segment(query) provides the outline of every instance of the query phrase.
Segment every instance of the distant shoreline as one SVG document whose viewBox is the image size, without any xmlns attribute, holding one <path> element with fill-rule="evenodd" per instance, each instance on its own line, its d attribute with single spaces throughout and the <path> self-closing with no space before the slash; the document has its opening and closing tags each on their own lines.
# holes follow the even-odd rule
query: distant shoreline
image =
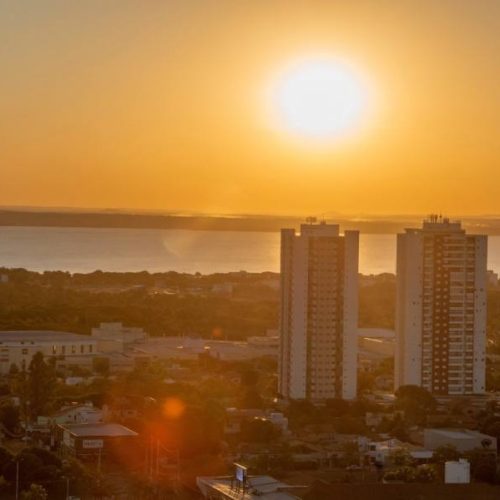
<svg viewBox="0 0 500 500">
<path fill-rule="evenodd" d="M 13 227 L 44 227 L 130 229 L 173 229 L 217 231 L 276 232 L 285 227 L 299 228 L 300 224 L 305 222 L 304 218 L 297 217 L 263 216 L 239 216 L 233 217 L 192 215 L 194 216 L 120 213 L 78 212 L 35 211 L 7 210 L 3 208 L 0 212 L 0 226 Z M 411 217 L 406 218 L 398 217 L 394 220 L 373 219 L 369 220 L 356 220 L 343 217 L 333 217 L 328 219 L 340 224 L 342 230 L 348 230 L 355 229 L 367 234 L 391 234 L 403 231 L 407 227 L 414 227 L 420 224 L 419 218 Z M 464 229 L 473 233 L 479 233 L 491 235 L 500 235 L 500 219 L 463 218 Z"/>
</svg>

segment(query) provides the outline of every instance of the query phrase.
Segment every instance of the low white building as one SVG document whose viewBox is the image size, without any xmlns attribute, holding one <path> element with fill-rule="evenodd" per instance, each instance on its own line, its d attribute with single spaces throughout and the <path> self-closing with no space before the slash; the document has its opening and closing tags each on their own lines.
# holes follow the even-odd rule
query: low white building
<svg viewBox="0 0 500 500">
<path fill-rule="evenodd" d="M 284 414 L 280 412 L 269 412 L 259 409 L 248 409 L 226 408 L 226 414 L 224 430 L 224 434 L 237 434 L 241 432 L 243 422 L 246 422 L 257 419 L 263 421 L 269 421 L 284 434 L 288 432 L 288 418 L 284 416 Z"/>
<path fill-rule="evenodd" d="M 439 428 L 433 429 L 424 429 L 424 447 L 430 450 L 434 450 L 439 447 L 449 445 L 454 446 L 458 451 L 463 452 L 472 450 L 476 448 L 485 448 L 496 452 L 497 446 L 497 438 L 479 432 L 466 429 Z"/>
<path fill-rule="evenodd" d="M 19 369 L 28 368 L 34 355 L 39 351 L 46 357 L 55 357 L 58 359 L 69 359 L 72 357 L 93 357 L 97 351 L 97 345 L 96 340 L 88 336 L 68 332 L 50 331 L 31 330 L 27 331 L 0 331 L 0 374 L 7 374 L 12 364 L 15 364 Z"/>
<path fill-rule="evenodd" d="M 237 481 L 233 478 L 229 476 L 221 477 L 197 477 L 196 483 L 204 498 L 211 499 L 239 499 L 250 500 L 254 499 L 265 500 L 286 500 L 299 499 L 299 497 L 291 493 L 293 487 L 269 476 L 259 476 L 249 477 L 246 481 L 245 487 L 239 487 Z"/>
<path fill-rule="evenodd" d="M 83 404 L 74 404 L 62 407 L 62 408 L 53 414 L 47 417 L 43 416 L 38 418 L 38 424 L 48 424 L 52 425 L 59 424 L 72 424 L 95 423 L 103 422 L 104 418 L 104 414 L 103 410 L 96 408 L 90 403 Z"/>
<path fill-rule="evenodd" d="M 445 462 L 445 484 L 466 484 L 470 483 L 470 463 L 465 459 L 461 459 L 457 461 L 449 461 Z"/>
<path fill-rule="evenodd" d="M 268 344 L 267 337 L 261 337 L 267 341 L 261 343 L 257 342 L 251 343 L 244 341 L 230 341 L 183 337 L 150 337 L 146 342 L 134 347 L 134 351 L 150 357 L 153 359 L 189 359 L 193 360 L 198 359 L 200 354 L 205 354 L 220 360 L 248 360 L 263 357 L 270 357 L 277 358 L 278 350 L 278 346 L 273 342 L 273 338 Z"/>
<path fill-rule="evenodd" d="M 398 451 L 407 451 L 411 458 L 417 461 L 427 461 L 431 459 L 433 455 L 432 451 L 400 441 L 396 439 L 390 439 L 384 441 L 376 442 L 362 443 L 360 447 L 362 451 L 376 463 L 385 464 L 389 462 L 393 454 Z"/>
<path fill-rule="evenodd" d="M 99 326 L 91 329 L 91 336 L 96 339 L 103 340 L 108 340 L 127 344 L 145 341 L 147 337 L 147 335 L 143 329 L 138 327 L 127 327 L 119 322 L 102 322 Z"/>
</svg>

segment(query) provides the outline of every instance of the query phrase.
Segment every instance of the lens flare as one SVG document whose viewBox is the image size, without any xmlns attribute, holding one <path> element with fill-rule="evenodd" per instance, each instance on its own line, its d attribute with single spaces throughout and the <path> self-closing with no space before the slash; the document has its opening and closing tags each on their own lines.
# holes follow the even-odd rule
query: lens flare
<svg viewBox="0 0 500 500">
<path fill-rule="evenodd" d="M 163 414 L 166 418 L 174 420 L 179 419 L 185 413 L 186 407 L 184 402 L 178 398 L 172 397 L 167 398 L 163 406 Z"/>
</svg>

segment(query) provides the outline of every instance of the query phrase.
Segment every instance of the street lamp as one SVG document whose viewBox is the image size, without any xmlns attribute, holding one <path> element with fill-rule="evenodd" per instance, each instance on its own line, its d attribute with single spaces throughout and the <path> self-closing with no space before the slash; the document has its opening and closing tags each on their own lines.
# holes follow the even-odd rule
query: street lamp
<svg viewBox="0 0 500 500">
<path fill-rule="evenodd" d="M 69 486 L 70 478 L 67 476 L 63 477 L 64 480 L 65 478 L 66 484 L 66 490 L 65 499 L 68 500 L 69 500 Z"/>
</svg>

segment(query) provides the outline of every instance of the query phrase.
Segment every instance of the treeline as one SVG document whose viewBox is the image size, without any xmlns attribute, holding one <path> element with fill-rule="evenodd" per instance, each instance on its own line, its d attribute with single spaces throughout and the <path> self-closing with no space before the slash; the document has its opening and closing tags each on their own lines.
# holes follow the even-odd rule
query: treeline
<svg viewBox="0 0 500 500">
<path fill-rule="evenodd" d="M 152 335 L 198 335 L 210 338 L 216 331 L 218 338 L 242 339 L 252 335 L 262 335 L 269 329 L 278 328 L 279 308 L 278 274 L 274 273 L 251 273 L 241 272 L 205 275 L 172 272 L 162 273 L 115 273 L 98 271 L 86 274 L 61 272 L 36 273 L 20 269 L 0 269 L 0 275 L 8 276 L 8 282 L 0 284 L 0 330 L 13 329 L 50 329 L 89 333 L 90 329 L 104 321 L 120 321 L 129 326 L 140 326 Z M 393 329 L 395 325 L 395 305 L 396 285 L 394 275 L 360 277 L 359 327 L 386 328 Z M 488 335 L 490 352 L 500 353 L 500 289 L 490 289 L 488 293 Z M 226 296 L 213 293 L 214 284 L 231 283 L 233 292 Z M 176 293 L 161 293 L 172 289 Z"/>
<path fill-rule="evenodd" d="M 52 329 L 86 334 L 101 322 L 120 321 L 129 326 L 141 326 L 151 335 L 173 335 L 190 334 L 210 337 L 215 331 L 220 339 L 226 337 L 235 339 L 262 334 L 268 328 L 277 326 L 277 306 L 275 301 L 264 300 L 256 301 L 239 301 L 221 297 L 167 295 L 163 294 L 151 294 L 145 289 L 132 290 L 120 293 L 94 293 L 58 287 L 49 287 L 38 285 L 23 285 L 5 284 L 0 287 L 0 330 L 37 329 Z"/>
<path fill-rule="evenodd" d="M 214 273 L 209 275 L 183 273 L 173 271 L 152 273 L 146 271 L 138 272 L 107 272 L 98 270 L 90 273 L 73 273 L 62 271 L 46 271 L 42 273 L 35 272 L 24 269 L 10 269 L 0 267 L 0 275 L 6 275 L 10 283 L 16 284 L 73 287 L 128 287 L 132 286 L 185 288 L 190 287 L 210 287 L 214 285 L 228 282 L 237 285 L 251 285 L 267 280 L 278 279 L 278 274 L 270 272 L 250 273 L 243 271 L 227 273 Z"/>
</svg>

